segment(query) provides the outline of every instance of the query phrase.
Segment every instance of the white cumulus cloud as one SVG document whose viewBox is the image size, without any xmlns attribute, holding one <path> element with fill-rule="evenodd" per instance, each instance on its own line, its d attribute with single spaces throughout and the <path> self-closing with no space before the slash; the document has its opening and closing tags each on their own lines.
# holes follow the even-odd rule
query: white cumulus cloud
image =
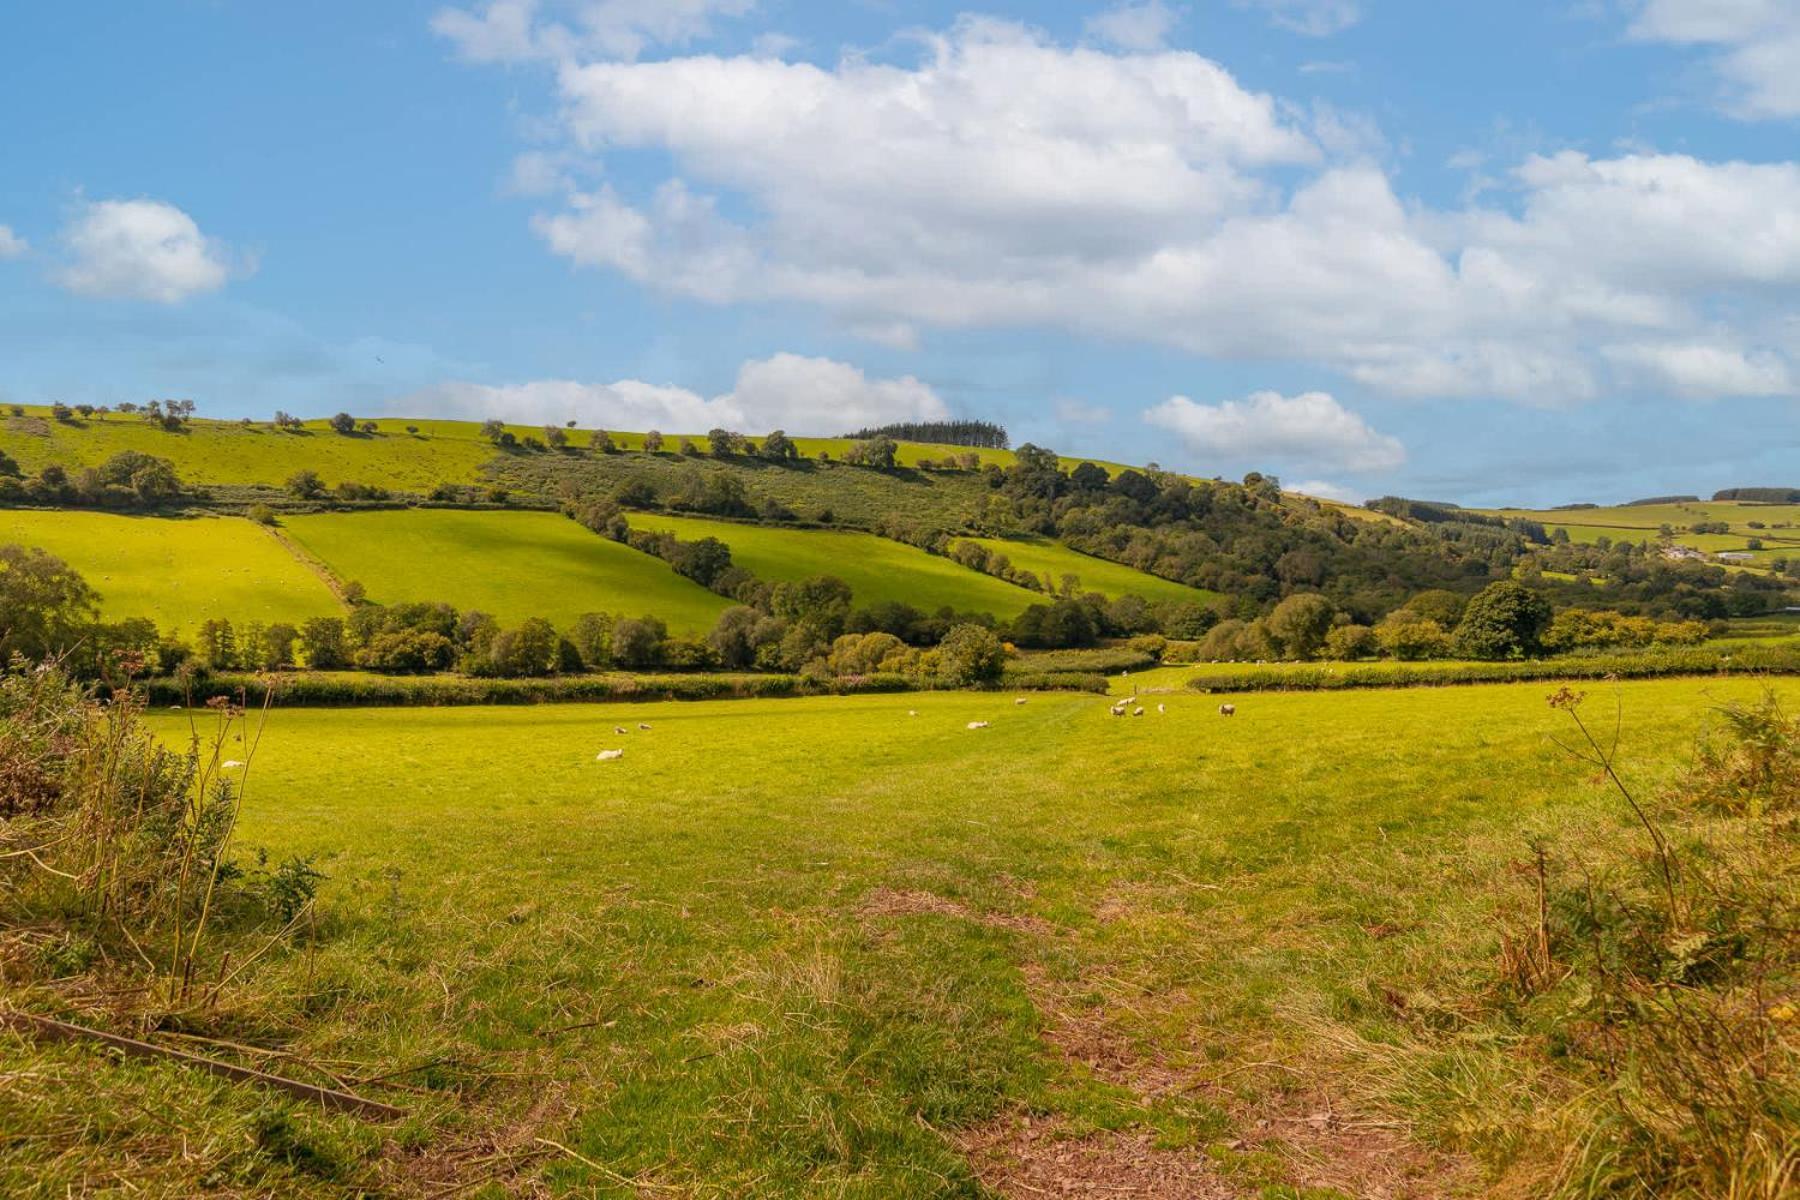
<svg viewBox="0 0 1800 1200">
<path fill-rule="evenodd" d="M 14 232 L 9 226 L 0 224 L 0 260 L 19 257 L 26 253 L 29 247 L 25 239 Z"/>
<path fill-rule="evenodd" d="M 1782 298 L 1800 283 L 1800 162 L 1724 162 L 1647 151 L 1604 158 L 1572 153 L 1525 158 L 1462 207 L 1434 208 L 1399 194 L 1381 162 L 1381 132 L 1363 117 L 1309 109 L 1244 87 L 1222 66 L 1190 51 L 1112 49 L 1093 41 L 1068 46 L 1017 23 L 965 17 L 941 33 L 921 34 L 918 60 L 899 63 L 852 56 L 828 67 L 756 56 L 679 55 L 649 62 L 573 58 L 557 65 L 564 172 L 529 172 L 554 194 L 533 225 L 552 253 L 659 291 L 721 305 L 791 301 L 822 308 L 842 327 L 889 346 L 912 346 L 923 329 L 1032 328 L 1155 342 L 1214 359 L 1308 361 L 1395 396 L 1505 398 L 1546 405 L 1586 401 L 1626 381 L 1689 394 L 1679 376 L 1601 347 L 1662 347 L 1666 357 L 1709 340 L 1726 313 L 1745 344 L 1778 348 L 1752 364 L 1767 379 L 1790 367 Z M 606 163 L 617 156 L 662 172 L 641 188 Z"/>
<path fill-rule="evenodd" d="M 1708 48 L 1721 85 L 1720 104 L 1729 112 L 1748 119 L 1800 117 L 1800 7 L 1791 0 L 1647 0 L 1628 29 L 1632 36 L 1641 40 Z"/>
<path fill-rule="evenodd" d="M 1144 51 L 1161 49 L 1181 18 L 1181 12 L 1159 0 L 1139 0 L 1135 2 L 1119 3 L 1087 19 L 1083 26 L 1089 36 L 1127 50 Z"/>
<path fill-rule="evenodd" d="M 1399 439 L 1375 431 L 1361 416 L 1343 407 L 1331 394 L 1313 391 L 1290 397 L 1264 390 L 1241 400 L 1229 400 L 1212 406 L 1177 395 L 1143 413 L 1146 422 L 1176 434 L 1195 456 L 1244 462 L 1290 463 L 1313 469 L 1373 472 L 1395 469 L 1406 462 L 1406 451 Z"/>
<path fill-rule="evenodd" d="M 942 420 L 951 413 L 932 387 L 911 376 L 873 380 L 856 366 L 828 359 L 781 353 L 741 365 L 732 391 L 709 398 L 686 388 L 626 380 L 606 384 L 548 379 L 501 386 L 451 381 L 395 401 L 394 409 L 531 423 L 576 421 L 585 426 L 636 431 L 655 428 L 669 432 L 699 433 L 716 426 L 759 434 L 779 427 L 795 435 L 834 435 L 865 426 L 901 421 Z"/>
<path fill-rule="evenodd" d="M 1267 11 L 1274 22 L 1283 27 L 1308 36 L 1322 37 L 1337 33 L 1357 23 L 1363 15 L 1358 0 L 1234 0 L 1238 7 L 1252 7 Z"/>
<path fill-rule="evenodd" d="M 711 35 L 715 18 L 744 16 L 755 7 L 755 0 L 493 0 L 473 9 L 446 7 L 432 17 L 432 29 L 453 43 L 461 56 L 473 62 L 518 62 L 536 59 L 564 59 L 583 54 L 630 59 L 657 45 L 688 43 Z"/>
<path fill-rule="evenodd" d="M 232 272 L 232 260 L 227 249 L 204 235 L 191 217 L 173 204 L 147 199 L 85 202 L 61 234 L 67 259 L 54 278 L 65 289 L 79 294 L 103 298 L 136 299 L 170 304 L 223 287 Z"/>
<path fill-rule="evenodd" d="M 1620 366 L 1624 375 L 1641 379 L 1663 391 L 1690 398 L 1703 399 L 1793 395 L 1797 391 L 1792 365 L 1772 350 L 1749 350 L 1725 341 L 1676 344 L 1653 344 L 1608 346 L 1602 352 Z"/>
</svg>

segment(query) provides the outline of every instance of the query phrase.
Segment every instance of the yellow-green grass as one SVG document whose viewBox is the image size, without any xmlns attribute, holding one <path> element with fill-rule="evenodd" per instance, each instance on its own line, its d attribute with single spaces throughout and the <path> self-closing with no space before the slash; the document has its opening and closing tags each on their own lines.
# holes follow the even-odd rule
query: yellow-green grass
<svg viewBox="0 0 1800 1200">
<path fill-rule="evenodd" d="M 279 485 L 301 468 L 315 471 L 329 484 L 351 481 L 424 492 L 441 483 L 475 483 L 481 466 L 500 453 L 482 432 L 481 422 L 401 417 L 372 417 L 377 433 L 339 435 L 322 419 L 307 420 L 300 432 L 277 431 L 266 421 L 250 423 L 194 418 L 182 432 L 168 432 L 136 415 L 116 413 L 63 423 L 52 420 L 48 407 L 26 406 L 24 418 L 0 416 L 0 448 L 15 457 L 29 473 L 51 462 L 71 467 L 94 465 L 119 452 L 132 449 L 170 459 L 184 478 L 208 483 Z M 966 453 L 975 453 L 983 465 L 1010 466 L 1017 459 L 1012 452 L 900 441 L 896 459 L 904 467 Z M 852 444 L 849 439 L 798 437 L 795 446 L 808 458 L 827 452 L 840 461 Z M 643 449 L 644 432 L 608 431 L 613 443 L 627 450 Z M 684 436 L 704 451 L 711 445 L 703 434 L 664 433 L 666 453 L 675 451 Z M 547 437 L 543 425 L 506 423 L 516 439 Z M 560 426 L 574 448 L 586 448 L 594 430 Z M 1065 468 L 1090 460 L 1114 474 L 1127 468 L 1120 464 L 1066 456 Z M 750 431 L 758 442 L 762 431 Z"/>
<path fill-rule="evenodd" d="M 858 606 L 899 600 L 929 613 L 947 605 L 958 612 L 988 612 L 1000 618 L 1012 618 L 1032 604 L 1045 602 L 1045 596 L 963 567 L 950 560 L 893 540 L 853 531 L 791 529 L 654 513 L 631 513 L 632 527 L 669 532 L 686 541 L 713 536 L 731 547 L 733 560 L 764 580 L 794 582 L 821 575 L 834 575 L 849 585 Z"/>
<path fill-rule="evenodd" d="M 657 615 L 673 632 L 690 634 L 708 630 L 729 602 L 672 571 L 664 562 L 592 533 L 561 515 L 543 512 L 479 512 L 438 508 L 302 515 L 285 518 L 282 525 L 293 539 L 330 567 L 339 580 L 361 582 L 374 602 L 444 601 L 462 610 L 486 611 L 506 625 L 541 616 L 563 630 L 582 613 L 603 612 L 619 616 Z"/>
<path fill-rule="evenodd" d="M 1133 594 L 1151 602 L 1204 603 L 1215 598 L 1217 594 L 1206 590 L 1193 588 L 1122 565 L 1079 552 L 1051 539 L 1035 537 L 1031 538 L 968 538 L 992 552 L 1004 554 L 1014 567 L 1035 573 L 1059 590 L 1065 574 L 1078 576 L 1083 592 L 1099 592 L 1111 598 Z"/>
<path fill-rule="evenodd" d="M 1321 671 L 1330 672 L 1353 668 L 1359 671 L 1392 671 L 1396 673 L 1453 673 L 1474 664 L 1461 660 L 1428 660 L 1413 662 L 1380 659 L 1349 663 L 1334 661 L 1291 662 L 1279 661 L 1265 663 L 1235 662 L 1169 665 L 1116 676 L 1108 682 L 1112 695 L 1145 694 L 1155 692 L 1180 691 L 1195 676 L 1223 679 L 1257 676 L 1282 675 L 1311 676 Z"/>
<path fill-rule="evenodd" d="M 163 632 L 193 631 L 206 619 L 223 618 L 235 623 L 293 621 L 340 612 L 341 606 L 323 580 L 285 548 L 269 531 L 238 517 L 169 518 L 128 516 L 80 511 L 0 510 L 0 542 L 39 547 L 69 563 L 99 593 L 102 613 L 107 619 L 150 618 Z"/>
<path fill-rule="evenodd" d="M 1686 540 L 1680 531 L 1697 523 L 1727 522 L 1732 533 L 1747 536 L 1800 536 L 1796 530 L 1751 530 L 1749 523 L 1800 525 L 1800 505 L 1776 505 L 1729 501 L 1705 501 L 1680 504 L 1605 507 L 1573 510 L 1536 510 L 1514 509 L 1491 510 L 1497 515 L 1535 520 L 1550 528 L 1570 528 L 1572 541 L 1592 541 L 1601 532 L 1617 541 L 1624 533 L 1626 540 L 1641 541 L 1640 532 L 1654 539 L 1664 523 L 1677 531 L 1677 540 Z"/>
<path fill-rule="evenodd" d="M 1553 857 L 1642 836 L 1614 795 L 1549 740 L 1569 732 L 1539 684 L 1455 690 L 1242 696 L 1229 723 L 1205 697 L 1172 698 L 1166 714 L 1119 722 L 1101 699 L 964 694 L 651 706 L 277 711 L 251 765 L 241 839 L 273 856 L 310 855 L 324 872 L 317 932 L 254 963 L 252 986 L 297 997 L 258 1037 L 279 1037 L 285 1071 L 321 1064 L 415 1114 L 393 1132 L 175 1068 L 0 1037 L 0 1114 L 30 1115 L 35 1136 L 0 1140 L 0 1190 L 50 1195 L 126 1168 L 148 1193 L 181 1194 L 205 1177 L 284 1196 L 472 1187 L 502 1169 L 509 1189 L 611 1195 L 966 1197 L 981 1195 L 956 1139 L 1000 1117 L 1031 1113 L 1041 1138 L 1145 1129 L 1177 1168 L 1247 1196 L 1325 1180 L 1354 1195 L 1363 1142 L 1289 1138 L 1329 1095 L 1334 1125 L 1385 1130 L 1382 1152 L 1426 1169 L 1421 1194 L 1483 1196 L 1511 1155 L 1556 1152 L 1521 1135 L 1573 1089 L 1546 1086 L 1559 1067 L 1494 1009 L 1497 911 L 1530 896 L 1512 868 L 1543 837 Z M 1673 774 L 1709 708 L 1756 692 L 1751 682 L 1662 681 L 1621 686 L 1623 771 L 1645 793 Z M 1408 1138 L 1478 1160 L 1459 1185 L 1404 1149 Z M 250 1039 L 226 1013 L 191 1017 L 188 1028 Z M 178 713 L 154 721 L 175 742 L 188 736 Z"/>
</svg>

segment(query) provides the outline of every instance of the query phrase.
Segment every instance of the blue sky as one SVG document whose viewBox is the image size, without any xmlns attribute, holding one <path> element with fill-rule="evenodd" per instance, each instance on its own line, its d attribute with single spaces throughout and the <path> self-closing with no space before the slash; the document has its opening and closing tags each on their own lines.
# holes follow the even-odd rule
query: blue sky
<svg viewBox="0 0 1800 1200">
<path fill-rule="evenodd" d="M 1476 503 L 1602 500 L 1800 481 L 1800 7 L 1796 0 L 1551 0 L 1496 4 L 1371 0 L 1202 0 L 1112 4 L 805 3 L 797 0 L 522 0 L 286 6 L 211 0 L 206 3 L 13 5 L 0 21 L 0 398 L 16 401 L 194 398 L 207 415 L 397 413 L 830 433 L 863 421 L 951 414 L 990 418 L 1056 449 L 1232 476 L 1253 468 L 1352 499 L 1390 492 Z"/>
</svg>

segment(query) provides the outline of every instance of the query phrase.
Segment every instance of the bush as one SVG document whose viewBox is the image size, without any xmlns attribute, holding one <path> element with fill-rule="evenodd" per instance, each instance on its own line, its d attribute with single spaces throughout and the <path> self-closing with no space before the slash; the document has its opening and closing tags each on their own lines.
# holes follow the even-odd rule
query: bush
<svg viewBox="0 0 1800 1200">
<path fill-rule="evenodd" d="M 1004 650 L 997 636 L 990 630 L 975 624 L 963 624 L 951 629 L 937 649 L 939 671 L 942 678 L 955 685 L 965 686 L 996 681 L 1001 676 L 1005 661 Z"/>
</svg>

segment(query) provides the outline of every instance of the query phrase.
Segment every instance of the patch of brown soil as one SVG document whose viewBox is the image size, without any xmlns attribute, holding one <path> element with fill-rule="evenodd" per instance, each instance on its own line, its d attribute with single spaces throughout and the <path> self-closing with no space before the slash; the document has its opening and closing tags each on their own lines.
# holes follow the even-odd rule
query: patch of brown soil
<svg viewBox="0 0 1800 1200">
<path fill-rule="evenodd" d="M 1318 1090 L 1281 1097 L 1264 1106 L 1246 1125 L 1249 1144 L 1280 1153 L 1288 1164 L 1291 1181 L 1301 1187 L 1329 1188 L 1367 1200 L 1435 1200 L 1444 1197 L 1478 1194 L 1476 1172 L 1469 1162 L 1426 1149 L 1406 1136 L 1403 1126 L 1345 1110 L 1328 1094 Z"/>
<path fill-rule="evenodd" d="M 475 1190 L 486 1184 L 497 1184 L 507 1196 L 535 1199 L 552 1195 L 535 1168 L 544 1160 L 560 1153 L 539 1140 L 562 1127 L 575 1111 L 564 1087 L 553 1084 L 542 1091 L 530 1108 L 516 1119 L 483 1132 L 404 1151 L 390 1146 L 383 1165 L 388 1190 L 395 1194 L 446 1200 Z"/>
<path fill-rule="evenodd" d="M 1070 1138 L 1060 1121 L 1035 1122 L 1014 1115 L 960 1134 L 956 1141 L 983 1185 L 1007 1197 L 1066 1196 L 1140 1197 L 1149 1200 L 1235 1200 L 1248 1194 L 1221 1179 L 1206 1160 L 1193 1153 L 1156 1149 L 1149 1135 L 1129 1132 L 1101 1132 Z"/>
<path fill-rule="evenodd" d="M 925 914 L 950 916 L 968 920 L 990 927 L 1043 936 L 1053 934 L 1056 928 L 1040 918 L 1024 914 L 977 912 L 958 902 L 924 890 L 901 890 L 879 887 L 867 894 L 858 910 L 864 918 L 875 918 Z"/>
</svg>

